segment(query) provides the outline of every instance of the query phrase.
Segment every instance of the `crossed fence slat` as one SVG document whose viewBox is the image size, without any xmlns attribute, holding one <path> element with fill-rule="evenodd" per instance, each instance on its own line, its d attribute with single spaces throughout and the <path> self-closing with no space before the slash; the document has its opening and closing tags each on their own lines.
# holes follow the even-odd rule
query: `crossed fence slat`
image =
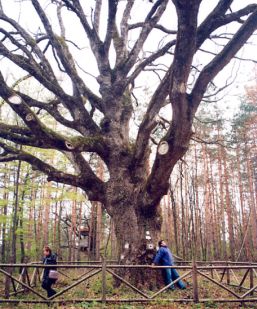
<svg viewBox="0 0 257 309">
<path fill-rule="evenodd" d="M 197 273 L 209 280 L 217 285 L 223 289 L 227 291 L 237 298 L 239 298 L 241 297 L 236 294 L 236 293 L 229 289 L 224 285 L 214 279 L 213 279 L 207 275 L 199 271 L 197 271 Z"/>
<path fill-rule="evenodd" d="M 238 285 L 239 283 L 239 281 L 234 271 L 233 270 L 232 268 L 231 271 L 231 272 L 233 276 L 237 283 Z"/>
<path fill-rule="evenodd" d="M 51 297 L 48 299 L 52 299 L 51 300 L 63 294 L 69 290 L 73 288 L 86 280 L 92 277 L 101 272 L 101 269 L 99 269 L 94 272 L 84 277 L 70 285 L 62 290 Z"/>
<path fill-rule="evenodd" d="M 47 298 L 39 293 L 29 286 L 18 279 L 17 279 L 13 276 L 7 272 L 0 268 L 0 272 L 4 274 L 15 281 L 19 283 L 25 288 L 29 290 L 33 293 L 45 300 L 47 299 Z"/>
<path fill-rule="evenodd" d="M 214 269 L 214 273 L 216 274 L 218 280 L 220 280 L 219 274 L 218 273 L 216 269 Z"/>
<path fill-rule="evenodd" d="M 249 269 L 247 269 L 239 285 L 241 287 L 242 287 L 246 279 L 249 272 Z"/>
<path fill-rule="evenodd" d="M 157 296 L 169 288 L 171 285 L 175 284 L 180 280 L 184 279 L 184 278 L 189 276 L 192 272 L 191 269 L 190 271 L 185 274 L 184 274 L 175 280 L 173 281 L 169 284 L 164 287 L 160 290 L 149 297 L 151 299 L 155 298 Z"/>
<path fill-rule="evenodd" d="M 138 289 L 126 280 L 115 273 L 109 269 L 107 269 L 107 272 L 111 274 L 116 278 L 123 282 L 124 283 L 132 289 L 138 293 L 142 296 L 146 298 L 147 299 L 149 299 L 149 296 Z"/>
<path fill-rule="evenodd" d="M 251 288 L 251 289 L 241 296 L 241 298 L 244 298 L 251 293 L 257 288 L 257 285 L 255 285 L 255 286 Z"/>
<path fill-rule="evenodd" d="M 256 268 L 257 270 L 257 264 L 248 265 L 231 263 L 226 262 L 226 266 L 216 263 L 219 265 L 214 266 L 215 262 L 208 266 L 196 266 L 196 264 L 189 266 L 175 266 L 179 269 L 188 269 L 188 271 L 172 282 L 158 291 L 151 295 L 148 295 L 144 292 L 140 290 L 124 278 L 115 273 L 112 269 L 131 268 L 141 268 L 145 269 L 154 268 L 170 268 L 168 267 L 155 267 L 144 265 L 107 265 L 105 260 L 101 265 L 97 264 L 85 265 L 79 263 L 71 265 L 57 265 L 57 268 L 85 268 L 90 269 L 76 278 L 72 278 L 62 271 L 58 271 L 64 276 L 76 282 L 66 287 L 50 298 L 47 298 L 32 288 L 36 285 L 36 278 L 40 279 L 39 268 L 47 268 L 47 265 L 42 266 L 42 264 L 18 264 L 14 265 L 10 264 L 2 264 L 0 266 L 0 272 L 11 279 L 14 291 L 13 296 L 24 291 L 29 291 L 41 298 L 41 300 L 11 299 L 0 299 L 0 303 L 5 302 L 16 303 L 14 302 L 41 303 L 80 302 L 79 300 L 55 299 L 57 298 L 85 281 L 102 272 L 102 295 L 101 299 L 84 299 L 80 301 L 119 302 L 152 302 L 155 298 L 166 290 L 172 285 L 182 279 L 193 276 L 193 299 L 167 299 L 170 301 L 193 302 L 200 302 L 209 301 L 211 299 L 199 299 L 198 295 L 197 278 L 197 274 L 205 278 L 228 292 L 236 298 L 232 299 L 217 299 L 216 301 L 222 302 L 224 301 L 231 302 L 238 302 L 242 303 L 247 302 L 251 302 L 257 299 L 253 297 L 252 298 L 246 297 L 252 295 L 257 288 L 257 285 L 254 285 L 254 274 L 257 278 Z M 135 298 L 131 299 L 108 299 L 106 296 L 106 273 L 108 273 L 122 282 L 134 291 L 144 297 L 140 299 Z M 15 267 L 23 267 L 21 274 L 18 280 L 11 274 L 1 268 L 2 267 Z M 227 285 L 235 286 L 239 288 L 243 288 L 248 290 L 242 295 L 239 295 L 225 285 L 221 283 L 224 279 L 226 274 L 227 278 Z M 241 281 L 241 283 L 232 269 L 244 269 L 246 270 Z M 250 280 L 250 288 L 242 287 L 249 273 Z M 230 284 L 230 273 L 233 275 L 238 285 Z M 31 279 L 30 280 L 28 269 L 30 267 L 36 267 L 33 271 Z M 217 270 L 222 270 L 222 274 L 220 278 Z M 21 285 L 24 290 L 18 290 Z M 217 277 L 217 280 L 214 279 L 214 273 Z M 27 280 L 27 284 L 23 282 Z M 16 287 L 15 282 L 18 283 Z"/>
</svg>

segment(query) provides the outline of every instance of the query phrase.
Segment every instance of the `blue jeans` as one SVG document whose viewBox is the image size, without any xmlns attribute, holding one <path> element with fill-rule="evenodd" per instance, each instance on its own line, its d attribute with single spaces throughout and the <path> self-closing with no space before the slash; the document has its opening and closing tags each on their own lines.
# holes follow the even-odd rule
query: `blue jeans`
<svg viewBox="0 0 257 309">
<path fill-rule="evenodd" d="M 167 268 L 162 270 L 163 272 L 163 277 L 166 285 L 170 284 L 171 282 L 176 280 L 179 276 L 178 272 L 173 268 Z M 182 280 L 180 280 L 176 283 L 180 289 L 185 289 L 186 287 Z M 170 287 L 170 289 L 174 289 L 174 285 L 172 284 Z"/>
</svg>

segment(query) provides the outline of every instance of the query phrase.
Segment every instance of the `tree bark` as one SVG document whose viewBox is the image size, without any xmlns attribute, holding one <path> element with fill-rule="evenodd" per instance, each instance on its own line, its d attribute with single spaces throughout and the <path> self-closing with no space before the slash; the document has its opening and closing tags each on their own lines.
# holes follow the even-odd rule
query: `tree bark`
<svg viewBox="0 0 257 309">
<path fill-rule="evenodd" d="M 158 216 L 145 213 L 136 212 L 135 210 L 137 207 L 131 203 L 124 205 L 122 201 L 119 208 L 112 213 L 112 218 L 115 228 L 115 234 L 117 238 L 118 254 L 119 262 L 123 264 L 139 264 L 144 265 L 151 264 L 156 253 L 155 248 L 148 248 L 151 244 L 155 246 L 161 235 L 161 225 L 162 219 L 160 213 Z M 129 269 L 119 272 L 125 277 L 129 277 L 129 281 L 139 286 L 143 286 L 152 289 L 160 284 L 153 279 L 156 278 L 156 272 L 137 269 Z M 150 240 L 146 239 L 149 234 L 151 238 Z"/>
</svg>

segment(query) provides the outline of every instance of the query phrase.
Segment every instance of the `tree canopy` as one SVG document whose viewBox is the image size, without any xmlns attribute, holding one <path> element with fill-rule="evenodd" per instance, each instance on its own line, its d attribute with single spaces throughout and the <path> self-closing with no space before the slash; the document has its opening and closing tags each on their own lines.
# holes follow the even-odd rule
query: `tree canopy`
<svg viewBox="0 0 257 309">
<path fill-rule="evenodd" d="M 0 124 L 1 162 L 20 160 L 28 162 L 36 169 L 48 175 L 48 179 L 82 188 L 87 194 L 89 199 L 101 202 L 111 215 L 117 214 L 117 204 L 133 205 L 139 214 L 156 214 L 160 199 L 168 191 L 169 178 L 176 163 L 187 151 L 191 137 L 193 119 L 209 85 L 217 75 L 237 54 L 257 28 L 257 3 L 247 5 L 243 2 L 236 6 L 233 0 L 212 1 L 208 12 L 200 20 L 201 6 L 210 2 L 197 0 L 117 1 L 110 0 L 82 1 L 78 0 L 20 1 L 20 11 L 18 17 L 9 10 L 9 0 L 0 2 L 1 37 L 0 44 L 0 55 L 10 64 L 10 70 L 22 69 L 24 76 L 11 86 L 2 70 L 0 77 L 0 95 L 22 121 L 16 126 L 3 119 Z M 146 109 L 143 114 L 135 138 L 130 135 L 131 119 L 138 108 L 135 93 L 138 83 L 147 70 L 158 76 L 147 101 Z M 65 155 L 74 166 L 74 172 L 62 171 L 33 154 L 32 147 L 57 150 Z M 105 163 L 111 177 L 105 182 L 98 177 L 84 153 L 96 153 Z M 47 99 L 38 99 L 22 89 L 22 82 L 27 78 L 37 81 L 49 94 Z M 28 8 L 34 8 L 31 28 L 20 18 Z M 160 109 L 169 105 L 172 110 L 172 120 L 160 117 Z M 151 135 L 154 129 L 164 122 L 165 124 L 157 142 L 153 140 Z M 154 141 L 158 146 L 149 172 L 150 146 Z M 53 117 L 60 126 L 53 128 L 44 121 L 45 113 Z M 143 81 L 145 88 L 153 79 L 149 75 Z M 87 70 L 92 64 L 96 65 L 96 73 Z M 70 37 L 73 28 L 78 31 L 76 36 Z M 145 10 L 137 12 L 138 5 Z M 203 63 L 196 63 L 200 58 Z"/>
</svg>

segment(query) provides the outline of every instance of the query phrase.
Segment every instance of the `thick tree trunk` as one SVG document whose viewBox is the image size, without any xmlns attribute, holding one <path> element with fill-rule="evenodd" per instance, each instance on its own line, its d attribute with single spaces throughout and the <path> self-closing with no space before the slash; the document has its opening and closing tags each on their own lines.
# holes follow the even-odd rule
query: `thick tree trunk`
<svg viewBox="0 0 257 309">
<path fill-rule="evenodd" d="M 156 207 L 155 211 L 145 211 L 140 202 L 140 194 L 136 194 L 141 190 L 140 186 L 136 186 L 126 181 L 127 178 L 123 177 L 123 183 L 117 182 L 112 184 L 112 194 L 107 195 L 110 197 L 105 206 L 108 212 L 111 216 L 115 231 L 115 235 L 117 239 L 118 254 L 118 258 L 121 264 L 139 264 L 144 265 L 151 264 L 156 252 L 156 246 L 161 234 L 161 227 L 162 219 L 160 207 Z M 130 282 L 138 286 L 143 286 L 151 289 L 155 287 L 157 283 L 154 277 L 159 276 L 158 272 L 152 270 L 130 269 L 125 269 L 118 273 L 123 277 L 128 278 Z"/>
<path fill-rule="evenodd" d="M 113 214 L 112 219 L 114 223 L 118 246 L 119 260 L 121 264 L 148 265 L 152 263 L 156 252 L 156 244 L 160 238 L 161 230 L 161 215 L 156 218 L 136 213 L 135 208 L 132 204 L 128 207 L 121 207 L 120 211 L 115 211 Z M 127 269 L 120 272 L 120 275 L 125 278 L 129 278 L 129 281 L 139 287 L 147 287 L 153 290 L 160 283 L 158 273 L 151 270 L 141 269 Z"/>
<path fill-rule="evenodd" d="M 147 250 L 150 244 L 156 245 L 160 237 L 161 230 L 160 217 L 158 219 L 136 214 L 134 207 L 128 207 L 120 212 L 115 212 L 112 217 L 114 222 L 115 228 L 115 233 L 117 237 L 119 253 L 120 253 L 120 260 L 123 260 L 127 263 L 138 264 L 136 263 L 142 264 L 148 263 L 152 262 L 148 260 L 152 255 L 147 254 L 148 252 L 152 252 L 152 250 Z"/>
</svg>

